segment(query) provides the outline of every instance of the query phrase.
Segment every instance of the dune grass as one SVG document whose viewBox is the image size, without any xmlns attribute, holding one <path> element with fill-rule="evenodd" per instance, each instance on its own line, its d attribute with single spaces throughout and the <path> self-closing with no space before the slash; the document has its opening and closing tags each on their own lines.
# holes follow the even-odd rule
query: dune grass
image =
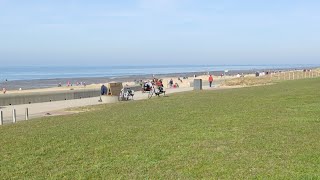
<svg viewBox="0 0 320 180">
<path fill-rule="evenodd" d="M 265 85 L 270 85 L 270 84 L 278 82 L 268 76 L 258 77 L 248 76 L 246 77 L 242 77 L 229 79 L 225 81 L 222 81 L 220 85 L 223 86 L 248 86 Z"/>
<path fill-rule="evenodd" d="M 209 179 L 213 178 L 226 179 L 242 179 L 246 178 L 271 179 L 290 179 L 294 178 L 305 179 L 320 178 L 320 79 L 307 79 L 280 83 L 275 85 L 218 91 L 206 91 L 175 94 L 165 98 L 156 98 L 149 100 L 104 105 L 87 112 L 66 116 L 45 118 L 0 127 L 0 179 L 101 179 Z"/>
<path fill-rule="evenodd" d="M 320 73 L 319 69 L 313 69 L 312 72 L 294 71 L 290 71 L 274 73 L 267 75 L 258 77 L 252 76 L 248 76 L 236 78 L 226 79 L 227 80 L 221 82 L 222 87 L 223 86 L 251 86 L 264 85 L 268 85 L 281 82 L 282 81 L 290 80 L 294 80 L 310 78 L 315 78 L 320 77 Z"/>
</svg>

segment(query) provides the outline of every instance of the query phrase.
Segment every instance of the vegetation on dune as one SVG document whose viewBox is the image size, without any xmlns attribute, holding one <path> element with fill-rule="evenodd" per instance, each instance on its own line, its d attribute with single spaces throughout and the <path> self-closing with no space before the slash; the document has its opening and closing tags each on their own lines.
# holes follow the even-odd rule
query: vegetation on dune
<svg viewBox="0 0 320 180">
<path fill-rule="evenodd" d="M 90 111 L 68 116 L 52 117 L 14 124 L 0 127 L 0 178 L 7 179 L 20 179 L 24 178 L 41 179 L 92 179 L 96 178 L 115 179 L 191 179 L 208 178 L 233 179 L 256 178 L 263 179 L 267 178 L 280 179 L 304 178 L 308 179 L 320 178 L 320 134 L 319 130 L 320 122 L 320 79 L 306 79 L 279 83 L 275 85 L 217 91 L 197 91 L 172 95 L 168 97 L 154 98 L 150 100 L 126 102 L 99 106 Z"/>
<path fill-rule="evenodd" d="M 275 83 L 275 81 L 268 76 L 260 77 L 246 76 L 248 77 L 242 77 L 229 79 L 221 82 L 221 86 L 249 86 L 264 85 L 268 85 L 272 83 Z"/>
<path fill-rule="evenodd" d="M 315 70 L 305 72 L 303 71 L 290 71 L 273 73 L 268 75 L 256 77 L 250 75 L 248 76 L 235 78 L 227 79 L 226 80 L 221 82 L 221 86 L 251 86 L 264 85 L 268 85 L 280 82 L 284 80 L 295 80 L 299 79 L 312 78 L 319 77 L 320 73 L 319 69 L 313 69 Z"/>
</svg>

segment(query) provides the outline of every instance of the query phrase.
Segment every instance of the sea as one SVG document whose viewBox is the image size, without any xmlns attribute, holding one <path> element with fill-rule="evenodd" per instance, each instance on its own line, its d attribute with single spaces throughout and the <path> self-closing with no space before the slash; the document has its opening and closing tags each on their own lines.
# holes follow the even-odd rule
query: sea
<svg viewBox="0 0 320 180">
<path fill-rule="evenodd" d="M 110 78 L 117 77 L 126 77 L 134 75 L 164 74 L 179 73 L 201 72 L 220 71 L 246 70 L 277 69 L 289 69 L 309 67 L 317 67 L 320 65 L 316 65 L 304 64 L 305 65 L 298 64 L 294 65 L 289 65 L 176 65 L 142 66 L 73 66 L 75 67 L 69 66 L 14 66 L 16 67 L 10 66 L 6 67 L 4 66 L 0 66 L 0 82 L 6 81 L 23 80 L 55 79 L 68 78 L 81 78 L 106 77 Z"/>
</svg>

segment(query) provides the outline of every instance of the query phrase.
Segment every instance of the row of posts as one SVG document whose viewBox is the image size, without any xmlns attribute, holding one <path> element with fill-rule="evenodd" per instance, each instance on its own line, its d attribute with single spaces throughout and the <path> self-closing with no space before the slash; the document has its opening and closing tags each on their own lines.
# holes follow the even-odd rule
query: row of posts
<svg viewBox="0 0 320 180">
<path fill-rule="evenodd" d="M 311 78 L 318 77 L 320 76 L 320 72 L 315 71 L 303 72 L 302 73 L 292 72 L 288 71 L 290 72 L 280 72 L 278 75 L 278 79 L 281 80 L 279 79 L 288 80 L 292 80 L 306 78 Z M 273 76 L 271 73 L 271 77 Z M 296 73 L 298 74 L 295 74 Z M 281 78 L 282 77 L 284 78 Z"/>
<path fill-rule="evenodd" d="M 15 123 L 17 122 L 17 118 L 16 109 L 13 109 L 12 112 L 12 122 Z M 4 118 L 3 111 L 0 111 L 0 125 L 3 125 L 4 123 Z M 29 120 L 29 110 L 27 107 L 25 110 L 25 120 Z"/>
</svg>

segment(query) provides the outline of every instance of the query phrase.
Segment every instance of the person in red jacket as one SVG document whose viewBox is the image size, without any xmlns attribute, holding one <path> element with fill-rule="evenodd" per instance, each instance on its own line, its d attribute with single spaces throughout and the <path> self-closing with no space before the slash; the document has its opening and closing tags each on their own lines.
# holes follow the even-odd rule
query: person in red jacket
<svg viewBox="0 0 320 180">
<path fill-rule="evenodd" d="M 210 75 L 208 80 L 209 82 L 209 86 L 212 87 L 213 78 L 212 75 Z"/>
</svg>

